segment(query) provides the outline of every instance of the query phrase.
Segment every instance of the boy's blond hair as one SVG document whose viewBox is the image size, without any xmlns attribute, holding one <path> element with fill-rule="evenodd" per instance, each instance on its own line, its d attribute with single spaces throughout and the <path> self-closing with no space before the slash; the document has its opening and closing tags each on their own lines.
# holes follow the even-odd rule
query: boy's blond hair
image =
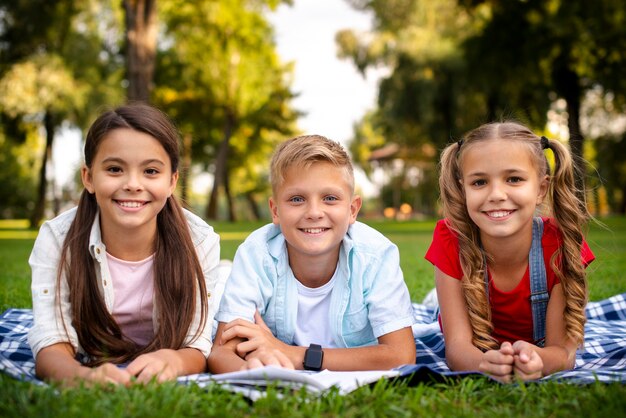
<svg viewBox="0 0 626 418">
<path fill-rule="evenodd" d="M 340 168 L 344 168 L 347 175 L 347 179 L 352 193 L 354 192 L 354 174 L 352 162 L 346 151 L 339 143 L 320 135 L 304 135 L 293 138 L 282 143 L 278 146 L 271 160 L 271 169 L 270 173 L 271 183 L 273 193 L 276 194 L 277 190 L 283 183 L 285 174 L 287 170 L 293 167 L 308 169 L 313 163 L 320 162 L 328 162 Z"/>
</svg>

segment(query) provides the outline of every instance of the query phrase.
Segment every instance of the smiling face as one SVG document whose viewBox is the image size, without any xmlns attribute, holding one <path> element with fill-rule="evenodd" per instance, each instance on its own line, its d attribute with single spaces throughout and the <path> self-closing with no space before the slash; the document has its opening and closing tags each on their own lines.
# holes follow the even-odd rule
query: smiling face
<svg viewBox="0 0 626 418">
<path fill-rule="evenodd" d="M 461 167 L 462 175 L 461 181 L 464 189 L 467 209 L 470 217 L 479 228 L 483 243 L 489 240 L 528 235 L 532 227 L 532 221 L 537 205 L 541 204 L 548 188 L 548 176 L 540 177 L 531 157 L 528 145 L 520 142 L 493 139 L 479 142 L 468 148 L 463 154 Z"/>
<path fill-rule="evenodd" d="M 103 138 L 91 163 L 91 167 L 83 167 L 81 174 L 83 183 L 86 189 L 95 196 L 100 212 L 100 221 L 103 239 L 106 245 L 108 239 L 127 239 L 131 233 L 133 237 L 153 237 L 156 232 L 156 217 L 174 191 L 178 177 L 178 172 L 172 173 L 170 158 L 161 144 L 150 135 L 132 129 L 120 128 L 111 131 Z"/>
<path fill-rule="evenodd" d="M 340 167 L 328 162 L 314 162 L 309 168 L 291 167 L 284 174 L 284 179 L 270 200 L 270 207 L 274 224 L 279 225 L 286 240 L 291 265 L 305 266 L 313 261 L 318 262 L 337 263 L 340 245 L 350 225 L 355 222 L 361 203 L 360 197 L 353 195 L 349 176 L 344 167 Z"/>
</svg>

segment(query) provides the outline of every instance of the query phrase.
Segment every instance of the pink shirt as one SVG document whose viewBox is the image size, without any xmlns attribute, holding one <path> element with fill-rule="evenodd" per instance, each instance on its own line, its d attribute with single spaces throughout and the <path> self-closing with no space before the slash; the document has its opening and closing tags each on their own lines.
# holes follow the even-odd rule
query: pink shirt
<svg viewBox="0 0 626 418">
<path fill-rule="evenodd" d="M 153 269 L 154 255 L 140 261 L 127 261 L 118 259 L 107 253 L 108 265 L 114 291 L 114 301 L 112 311 L 112 315 L 120 327 L 125 337 L 142 346 L 146 346 L 154 336 L 153 317 L 153 284 L 154 278 Z"/>
</svg>

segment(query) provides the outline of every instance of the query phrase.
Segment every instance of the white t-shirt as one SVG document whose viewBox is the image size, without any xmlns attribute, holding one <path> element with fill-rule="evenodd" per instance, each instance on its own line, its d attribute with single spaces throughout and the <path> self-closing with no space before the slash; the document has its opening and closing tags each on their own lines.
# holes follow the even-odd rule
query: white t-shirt
<svg viewBox="0 0 626 418">
<path fill-rule="evenodd" d="M 333 339 L 330 327 L 329 313 L 331 296 L 336 277 L 336 270 L 330 281 L 322 286 L 317 288 L 310 288 L 305 286 L 296 280 L 298 292 L 298 297 L 297 316 L 295 328 L 294 341 L 296 345 L 308 347 L 311 343 L 318 344 L 325 348 L 330 348 L 337 347 Z"/>
<path fill-rule="evenodd" d="M 116 258 L 107 253 L 108 264 L 114 291 L 114 302 L 112 312 L 113 317 L 120 327 L 125 336 L 140 346 L 145 346 L 150 342 L 154 335 L 153 317 L 154 279 L 153 269 L 154 255 L 140 261 L 127 261 Z"/>
</svg>

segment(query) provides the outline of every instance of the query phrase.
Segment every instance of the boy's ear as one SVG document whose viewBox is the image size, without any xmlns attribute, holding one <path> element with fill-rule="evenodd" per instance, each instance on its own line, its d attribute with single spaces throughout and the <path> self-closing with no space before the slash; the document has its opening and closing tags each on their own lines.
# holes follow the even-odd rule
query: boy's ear
<svg viewBox="0 0 626 418">
<path fill-rule="evenodd" d="M 269 200 L 269 204 L 270 210 L 272 217 L 272 221 L 275 225 L 279 225 L 279 221 L 278 208 L 276 203 L 273 198 L 274 197 L 270 197 Z"/>
<path fill-rule="evenodd" d="M 358 195 L 354 195 L 350 206 L 350 224 L 354 223 L 356 220 L 359 212 L 362 206 L 362 200 L 361 196 Z"/>
<path fill-rule="evenodd" d="M 537 196 L 537 205 L 540 205 L 544 200 L 547 194 L 549 189 L 550 179 L 548 175 L 547 175 L 540 179 L 538 198 Z"/>
<path fill-rule="evenodd" d="M 87 166 L 83 165 L 81 169 L 81 178 L 83 185 L 87 191 L 91 194 L 95 193 L 94 192 L 91 173 L 89 168 Z"/>
</svg>

